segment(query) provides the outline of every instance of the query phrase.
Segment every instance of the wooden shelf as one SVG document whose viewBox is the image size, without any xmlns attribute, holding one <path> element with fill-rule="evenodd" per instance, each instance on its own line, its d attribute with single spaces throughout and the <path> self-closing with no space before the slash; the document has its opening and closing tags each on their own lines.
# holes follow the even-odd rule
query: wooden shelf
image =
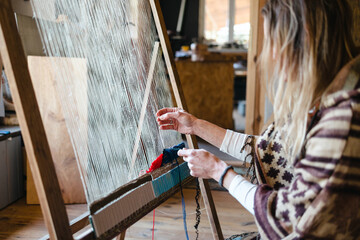
<svg viewBox="0 0 360 240">
<path fill-rule="evenodd" d="M 0 126 L 0 131 L 9 131 L 10 133 L 11 134 L 1 135 L 0 136 L 0 141 L 4 140 L 10 137 L 15 137 L 21 135 L 20 127 L 18 126 Z"/>
</svg>

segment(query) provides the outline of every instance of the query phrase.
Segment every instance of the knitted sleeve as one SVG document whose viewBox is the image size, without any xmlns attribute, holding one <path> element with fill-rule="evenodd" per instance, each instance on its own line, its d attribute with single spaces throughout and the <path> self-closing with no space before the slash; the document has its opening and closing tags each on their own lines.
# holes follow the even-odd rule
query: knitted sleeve
<svg viewBox="0 0 360 240">
<path fill-rule="evenodd" d="M 255 196 L 255 217 L 262 239 L 307 239 L 352 239 L 360 230 L 357 224 L 360 220 L 359 214 L 360 204 L 359 198 L 360 194 L 360 147 L 360 138 L 359 129 L 360 123 L 360 106 L 355 112 L 351 103 L 347 102 L 332 108 L 322 111 L 319 115 L 317 123 L 307 135 L 305 146 L 302 156 L 295 162 L 293 176 L 290 184 L 285 187 L 281 187 L 276 190 L 270 185 L 266 183 L 258 187 Z M 262 164 L 271 164 L 268 158 L 261 158 L 258 162 Z M 280 173 L 272 171 L 263 174 L 272 175 Z M 348 209 L 356 209 L 355 212 L 347 209 L 346 204 L 353 205 Z"/>
<path fill-rule="evenodd" d="M 246 156 L 251 153 L 252 150 L 250 145 L 246 145 L 249 141 L 249 137 L 250 135 L 240 133 L 229 130 L 227 130 L 226 134 L 222 143 L 220 150 L 240 160 L 245 161 Z M 247 158 L 248 161 L 251 158 Z"/>
</svg>

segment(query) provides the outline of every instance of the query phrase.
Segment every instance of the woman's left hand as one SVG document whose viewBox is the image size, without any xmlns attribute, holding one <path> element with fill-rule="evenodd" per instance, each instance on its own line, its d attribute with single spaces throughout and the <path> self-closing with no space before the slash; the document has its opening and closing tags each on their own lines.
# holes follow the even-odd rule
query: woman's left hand
<svg viewBox="0 0 360 240">
<path fill-rule="evenodd" d="M 221 175 L 227 166 L 225 162 L 219 159 L 214 155 L 204 150 L 198 149 L 183 149 L 178 151 L 178 155 L 183 157 L 184 161 L 188 162 L 188 166 L 190 170 L 190 174 L 195 177 L 204 178 L 206 179 L 211 178 L 216 179 L 214 180 L 219 181 Z"/>
</svg>

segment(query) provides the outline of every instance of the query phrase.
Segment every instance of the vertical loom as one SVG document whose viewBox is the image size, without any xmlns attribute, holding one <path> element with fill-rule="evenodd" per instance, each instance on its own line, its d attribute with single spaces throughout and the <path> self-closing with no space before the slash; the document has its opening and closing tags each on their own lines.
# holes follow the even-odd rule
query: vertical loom
<svg viewBox="0 0 360 240">
<path fill-rule="evenodd" d="M 70 224 L 65 208 L 55 171 L 47 139 L 45 133 L 34 91 L 28 69 L 27 63 L 17 31 L 13 12 L 11 7 L 10 0 L 0 0 L 0 22 L 1 26 L 0 41 L 1 54 L 7 73 L 29 159 L 46 225 L 49 231 L 51 239 L 73 239 L 73 234 L 83 229 L 88 225 L 89 213 L 84 214 Z M 94 228 L 90 228 L 77 237 L 81 239 L 109 239 L 124 231 L 130 226 L 159 205 L 179 190 L 180 181 L 185 183 L 191 179 L 185 162 L 175 167 L 168 165 L 151 174 L 146 174 L 125 184 L 99 200 L 93 201 L 90 207 L 90 218 Z M 153 48 L 153 56 L 150 64 L 142 106 L 136 132 L 136 138 L 132 152 L 132 166 L 136 159 L 136 153 L 142 142 L 141 135 L 144 115 L 153 75 L 153 63 L 160 47 L 162 51 L 177 106 L 186 109 L 178 75 L 172 57 L 171 50 L 158 0 L 149 0 L 153 17 L 160 42 L 155 44 Z M 207 181 L 199 179 L 201 189 L 213 233 L 214 239 L 223 239 L 215 208 Z M 192 136 L 186 136 L 189 148 L 197 148 L 196 139 Z M 131 195 L 142 196 L 141 201 L 133 203 Z"/>
</svg>

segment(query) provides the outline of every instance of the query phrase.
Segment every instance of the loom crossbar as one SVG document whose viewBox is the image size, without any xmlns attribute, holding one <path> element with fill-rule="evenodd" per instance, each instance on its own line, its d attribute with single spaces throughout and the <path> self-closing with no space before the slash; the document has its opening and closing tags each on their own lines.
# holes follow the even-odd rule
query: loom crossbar
<svg viewBox="0 0 360 240">
<path fill-rule="evenodd" d="M 146 182 L 135 188 L 134 188 L 129 192 L 100 209 L 90 214 L 90 221 L 98 238 L 102 238 L 107 236 L 112 235 L 116 232 L 119 225 L 123 225 L 125 220 L 129 218 L 145 206 L 149 205 L 150 206 L 160 198 L 165 194 L 175 187 L 179 187 L 181 183 L 187 182 L 190 177 L 190 172 L 186 162 L 185 162 L 157 178 L 151 181 Z"/>
</svg>

